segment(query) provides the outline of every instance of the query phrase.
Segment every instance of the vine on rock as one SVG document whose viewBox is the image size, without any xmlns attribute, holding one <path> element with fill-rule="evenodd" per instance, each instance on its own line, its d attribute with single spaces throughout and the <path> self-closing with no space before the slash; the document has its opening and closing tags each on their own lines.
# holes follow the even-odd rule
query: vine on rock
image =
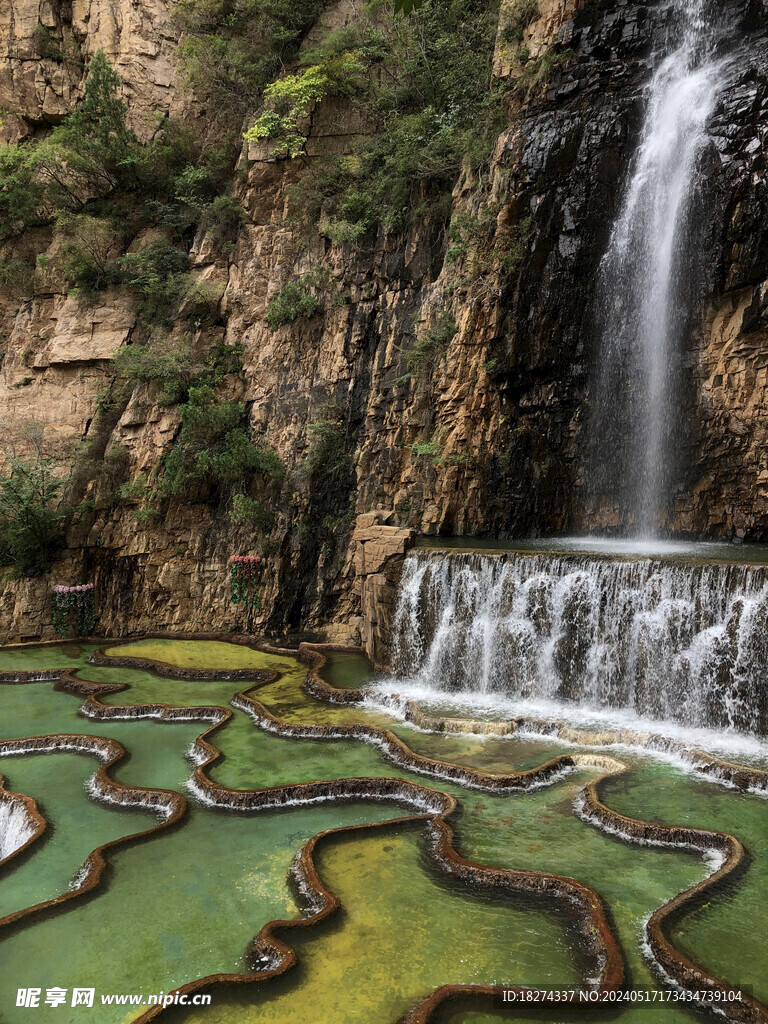
<svg viewBox="0 0 768 1024">
<path fill-rule="evenodd" d="M 231 593 L 231 599 L 234 604 L 242 604 L 249 608 L 259 608 L 260 604 L 257 587 L 261 580 L 265 562 L 260 556 L 246 556 L 232 555 L 229 560 Z"/>
<path fill-rule="evenodd" d="M 65 636 L 69 633 L 73 632 L 89 634 L 93 632 L 96 618 L 94 585 L 90 583 L 76 586 L 58 585 L 54 587 L 52 596 L 53 624 L 55 631 L 61 636 Z"/>
</svg>

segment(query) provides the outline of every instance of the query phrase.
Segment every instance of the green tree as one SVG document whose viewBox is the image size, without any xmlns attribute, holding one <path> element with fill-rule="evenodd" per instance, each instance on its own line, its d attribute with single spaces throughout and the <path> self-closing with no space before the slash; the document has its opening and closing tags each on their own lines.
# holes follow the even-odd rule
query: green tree
<svg viewBox="0 0 768 1024">
<path fill-rule="evenodd" d="M 184 36 L 180 49 L 181 62 L 186 69 L 191 83 L 206 96 L 215 111 L 217 128 L 238 128 L 243 117 L 255 109 L 265 88 L 283 68 L 294 60 L 304 36 L 328 4 L 327 0 L 229 0 L 179 0 L 174 17 Z"/>
<path fill-rule="evenodd" d="M 83 103 L 54 130 L 48 138 L 32 148 L 32 165 L 49 195 L 49 202 L 56 209 L 79 209 L 94 198 L 108 195 L 118 186 L 136 184 L 136 167 L 140 162 L 141 147 L 135 135 L 126 125 L 127 108 L 119 97 L 120 79 L 102 51 L 97 51 L 90 61 Z"/>
<path fill-rule="evenodd" d="M 0 563 L 12 567 L 21 576 L 37 576 L 47 571 L 63 542 L 68 511 L 59 501 L 59 492 L 63 481 L 55 476 L 56 462 L 44 453 L 41 431 L 30 431 L 28 437 L 31 447 L 28 454 L 6 453 L 6 465 L 0 476 Z"/>
<path fill-rule="evenodd" d="M 118 258 L 121 252 L 121 240 L 110 221 L 85 214 L 63 213 L 56 219 L 56 226 L 64 240 L 61 248 L 62 266 L 67 280 L 76 287 L 88 291 L 96 291 L 120 282 Z"/>
<path fill-rule="evenodd" d="M 30 148 L 26 146 L 0 146 L 0 239 L 6 239 L 18 234 L 35 221 L 43 201 L 43 190 L 36 178 L 30 158 Z"/>
<path fill-rule="evenodd" d="M 126 106 L 119 98 L 120 79 L 103 53 L 98 50 L 91 60 L 82 104 L 42 141 L 32 141 L 0 150 L 0 237 L 9 237 L 36 223 L 44 223 L 57 214 L 67 211 L 77 213 L 88 203 L 108 195 L 121 185 L 136 184 L 136 170 L 141 161 L 142 148 L 133 132 L 126 126 Z"/>
<path fill-rule="evenodd" d="M 90 61 L 83 102 L 65 121 L 60 137 L 70 141 L 79 148 L 86 147 L 113 158 L 136 144 L 136 136 L 126 125 L 127 106 L 118 96 L 122 81 L 102 50 L 97 50 Z"/>
</svg>

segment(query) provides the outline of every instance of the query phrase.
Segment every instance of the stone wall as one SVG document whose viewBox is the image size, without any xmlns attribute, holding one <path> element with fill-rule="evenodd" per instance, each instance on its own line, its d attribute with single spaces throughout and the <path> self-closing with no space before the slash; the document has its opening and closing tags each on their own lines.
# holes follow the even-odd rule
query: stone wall
<svg viewBox="0 0 768 1024">
<path fill-rule="evenodd" d="M 392 629 L 397 600 L 397 592 L 405 556 L 415 539 L 415 531 L 392 525 L 395 519 L 394 513 L 383 510 L 358 516 L 351 536 L 346 574 L 349 581 L 349 600 L 351 608 L 360 608 L 359 618 L 352 616 L 346 618 L 346 636 L 341 633 L 345 640 L 360 643 L 376 667 L 387 667 L 390 661 Z M 337 614 L 345 619 L 340 608 Z M 340 636 L 337 629 L 331 635 Z"/>
</svg>

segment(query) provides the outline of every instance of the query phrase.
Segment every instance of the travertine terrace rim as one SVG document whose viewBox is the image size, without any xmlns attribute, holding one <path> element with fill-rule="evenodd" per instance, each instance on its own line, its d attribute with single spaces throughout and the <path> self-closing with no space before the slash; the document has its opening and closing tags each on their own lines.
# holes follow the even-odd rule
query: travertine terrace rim
<svg viewBox="0 0 768 1024">
<path fill-rule="evenodd" d="M 89 717 L 150 716 L 161 721 L 173 721 L 177 711 L 188 720 L 197 718 L 209 724 L 194 744 L 200 757 L 191 779 L 206 801 L 222 809 L 264 811 L 292 803 L 350 799 L 392 800 L 413 808 L 417 813 L 376 824 L 329 830 L 306 843 L 298 862 L 309 898 L 324 902 L 321 910 L 297 921 L 273 922 L 260 931 L 251 948 L 263 957 L 267 948 L 280 955 L 277 965 L 241 974 L 211 976 L 191 982 L 174 991 L 192 992 L 215 984 L 266 980 L 288 970 L 296 961 L 295 954 L 271 934 L 279 928 L 306 927 L 323 919 L 340 906 L 337 898 L 323 887 L 311 858 L 316 842 L 326 836 L 391 825 L 401 826 L 422 819 L 430 824 L 430 849 L 435 863 L 451 877 L 508 895 L 519 893 L 564 900 L 564 906 L 574 914 L 586 948 L 598 964 L 599 988 L 618 988 L 624 977 L 623 958 L 607 920 L 602 902 L 593 891 L 572 879 L 541 873 L 487 868 L 462 859 L 452 847 L 453 832 L 445 819 L 459 807 L 455 798 L 411 781 L 387 778 L 327 780 L 253 790 L 231 790 L 210 781 L 204 770 L 220 758 L 220 752 L 206 738 L 232 716 L 229 709 L 213 705 L 175 709 L 163 704 L 131 705 L 102 705 L 96 695 L 127 689 L 127 684 L 91 683 L 77 678 L 70 669 L 61 671 L 57 687 L 87 697 L 83 710 Z M 19 923 L 38 913 L 55 910 L 60 904 L 98 886 L 105 864 L 103 855 L 108 849 L 149 835 L 181 819 L 187 802 L 178 794 L 127 787 L 108 778 L 106 772 L 126 755 L 121 745 L 110 739 L 66 735 L 10 740 L 0 746 L 0 754 L 77 749 L 97 756 L 103 762 L 96 776 L 113 801 L 154 808 L 153 793 L 180 800 L 167 819 L 155 827 L 100 847 L 89 856 L 81 885 L 77 889 L 1 920 L 0 928 Z M 154 1019 L 164 1008 L 156 1006 L 140 1017 L 141 1022 Z M 308 650 L 302 655 L 319 664 L 324 660 L 320 653 Z M 296 655 L 295 651 L 271 648 L 269 652 Z M 497 990 L 486 986 L 477 988 L 485 993 Z M 249 701 L 246 691 L 236 697 Z"/>
<path fill-rule="evenodd" d="M 29 796 L 11 791 L 7 789 L 5 776 L 0 773 L 0 803 L 14 803 L 23 806 L 25 813 L 32 828 L 32 832 L 26 841 L 10 853 L 0 860 L 0 870 L 23 856 L 44 833 L 47 826 L 45 819 L 39 810 L 36 801 Z"/>
<path fill-rule="evenodd" d="M 174 708 L 164 705 L 103 705 L 96 695 L 126 689 L 128 684 L 97 684 L 78 679 L 69 669 L 59 674 L 57 686 L 86 697 L 83 712 L 97 718 L 150 716 L 161 721 L 174 721 L 181 712 L 187 721 L 197 718 L 210 724 L 194 743 L 198 759 L 191 782 L 204 801 L 223 810 L 266 810 L 290 803 L 346 799 L 392 799 L 413 807 L 417 813 L 379 823 L 328 830 L 310 839 L 302 849 L 295 872 L 305 894 L 322 908 L 296 921 L 274 921 L 264 927 L 248 949 L 251 967 L 259 960 L 265 967 L 238 974 L 216 974 L 193 981 L 173 991 L 188 993 L 223 984 L 265 981 L 287 971 L 296 961 L 295 953 L 273 934 L 280 929 L 305 928 L 338 910 L 339 902 L 321 883 L 311 854 L 324 837 L 426 820 L 431 858 L 451 878 L 504 892 L 524 892 L 563 899 L 575 911 L 581 934 L 600 966 L 597 990 L 618 990 L 624 982 L 623 958 L 598 894 L 574 880 L 550 874 L 491 868 L 464 860 L 455 850 L 449 818 L 459 806 L 454 798 L 416 783 L 393 779 L 348 779 L 300 783 L 257 790 L 232 790 L 212 782 L 204 773 L 222 754 L 206 738 L 232 716 L 230 710 L 217 705 Z M 291 724 L 275 717 L 250 693 L 267 681 L 263 679 L 232 697 L 232 705 L 248 712 L 261 727 L 292 738 L 358 739 L 377 744 L 392 761 L 412 770 L 496 793 L 545 784 L 564 770 L 583 764 L 604 768 L 602 778 L 587 785 L 580 795 L 587 819 L 631 842 L 648 842 L 721 854 L 722 864 L 703 881 L 674 897 L 652 915 L 646 932 L 656 963 L 681 989 L 704 988 L 726 994 L 734 990 L 687 960 L 669 941 L 663 927 L 717 887 L 733 880 L 744 865 L 746 855 L 738 840 L 726 834 L 654 824 L 621 816 L 600 802 L 597 787 L 602 781 L 624 770 L 623 763 L 600 755 L 566 754 L 528 771 L 502 776 L 417 755 L 391 731 L 367 725 L 329 726 Z M 355 704 L 366 698 L 367 690 L 341 690 L 328 684 L 318 676 L 327 652 L 360 652 L 347 646 L 302 643 L 296 650 L 255 643 L 251 638 L 204 634 L 180 636 L 161 634 L 150 639 L 213 639 L 239 643 L 269 653 L 298 657 L 310 666 L 305 688 L 314 696 L 334 703 Z M 504 990 L 494 986 L 447 986 L 438 988 L 402 1019 L 410 1024 L 426 1024 L 441 1003 L 469 995 L 498 995 Z M 717 1004 L 729 1019 L 752 1024 L 768 1023 L 768 1010 L 747 996 L 743 1001 Z M 110 658 L 101 648 L 92 655 L 94 663 L 155 670 L 169 667 L 152 659 Z M 148 835 L 171 823 L 168 819 L 153 828 L 105 845 L 88 857 L 102 860 L 101 867 L 86 881 L 89 889 L 99 884 L 105 849 Z M 151 801 L 149 794 L 161 792 L 122 786 L 107 778 L 108 786 L 132 791 L 131 802 Z M 80 889 L 11 917 L 19 920 L 79 894 Z M 11 745 L 53 740 L 93 739 L 70 736 L 8 741 Z M 156 1006 L 137 1019 L 144 1024 L 166 1011 Z M 97 777 L 124 755 L 124 751 L 100 767 Z M 169 814 L 177 822 L 184 811 Z M 259 672 L 255 670 L 246 673 L 252 681 Z M 0 754 L 11 752 L 0 743 Z M 721 762 L 725 769 L 740 767 Z"/>
</svg>

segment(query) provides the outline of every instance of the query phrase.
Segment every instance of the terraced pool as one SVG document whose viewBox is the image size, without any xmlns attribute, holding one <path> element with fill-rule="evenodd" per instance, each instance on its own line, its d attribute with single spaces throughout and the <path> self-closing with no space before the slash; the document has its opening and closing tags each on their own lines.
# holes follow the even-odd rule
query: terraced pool
<svg viewBox="0 0 768 1024">
<path fill-rule="evenodd" d="M 764 936 L 768 922 L 768 807 L 758 784 L 746 793 L 651 753 L 520 733 L 505 736 L 426 731 L 356 694 L 372 677 L 361 656 L 309 647 L 293 652 L 218 641 L 149 640 L 95 647 L 71 645 L 0 651 L 0 755 L 5 784 L 5 860 L 0 862 L 0 1020 L 15 1024 L 31 1020 L 29 1006 L 17 1005 L 18 990 L 66 989 L 66 1005 L 38 1009 L 60 1021 L 120 1023 L 155 1019 L 212 1024 L 304 1021 L 328 1024 L 518 1020 L 525 989 L 593 992 L 610 1003 L 609 1018 L 627 1022 L 688 1020 L 702 1012 L 679 993 L 700 986 L 733 1020 L 768 1020 Z M 525 1020 L 604 1019 L 604 1010 L 591 998 L 569 1007 L 547 999 L 526 1003 Z M 31 812 L 20 796 L 33 799 L 46 827 L 21 850 L 20 816 Z M 157 1007 L 147 1000 L 181 989 L 188 999 L 210 994 L 210 1005 Z M 94 1007 L 67 1005 L 73 988 L 94 989 Z M 632 990 L 663 993 L 652 1003 L 617 999 Z M 654 924 L 660 908 L 689 889 L 692 893 Z M 101 1002 L 112 994 L 134 994 L 134 1005 Z M 504 1001 L 503 990 L 514 990 L 515 1004 Z"/>
</svg>

